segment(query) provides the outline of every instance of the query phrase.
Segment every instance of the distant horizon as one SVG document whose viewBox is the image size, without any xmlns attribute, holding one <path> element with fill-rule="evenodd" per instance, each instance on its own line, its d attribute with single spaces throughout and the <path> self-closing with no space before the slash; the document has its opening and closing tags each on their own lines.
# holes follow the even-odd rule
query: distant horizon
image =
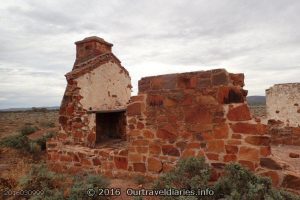
<svg viewBox="0 0 300 200">
<path fill-rule="evenodd" d="M 2 110 L 17 109 L 25 109 L 40 108 L 60 108 L 60 105 L 56 105 L 58 106 L 36 106 L 20 107 L 15 107 L 1 108 L 0 106 L 0 111 Z M 250 95 L 252 96 L 247 96 L 247 98 L 252 97 L 265 97 L 265 95 Z"/>
</svg>

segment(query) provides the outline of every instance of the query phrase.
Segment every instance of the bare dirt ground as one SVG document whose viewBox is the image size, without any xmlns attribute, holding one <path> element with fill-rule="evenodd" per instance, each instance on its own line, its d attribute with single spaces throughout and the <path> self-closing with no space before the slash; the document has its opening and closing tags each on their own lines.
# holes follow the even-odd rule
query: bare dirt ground
<svg viewBox="0 0 300 200">
<path fill-rule="evenodd" d="M 0 138 L 6 137 L 6 136 L 10 135 L 15 134 L 23 127 L 27 125 L 34 126 L 35 126 L 41 129 L 46 128 L 50 123 L 54 124 L 54 127 L 58 127 L 58 111 L 35 112 L 33 112 L 35 111 L 25 111 L 21 112 L 0 112 Z"/>
</svg>

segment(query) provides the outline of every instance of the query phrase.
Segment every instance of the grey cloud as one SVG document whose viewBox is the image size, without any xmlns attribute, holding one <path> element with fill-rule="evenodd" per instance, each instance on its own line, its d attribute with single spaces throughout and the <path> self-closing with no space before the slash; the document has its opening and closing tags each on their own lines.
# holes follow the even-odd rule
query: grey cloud
<svg viewBox="0 0 300 200">
<path fill-rule="evenodd" d="M 300 74 L 299 64 L 300 52 L 300 24 L 298 11 L 300 7 L 300 2 L 296 0 L 276 0 L 272 1 L 266 0 L 243 1 L 235 0 L 204 0 L 186 1 L 178 0 L 162 1 L 128 0 L 120 1 L 116 0 L 108 1 L 100 0 L 86 1 L 62 0 L 58 1 L 48 0 L 42 1 L 36 0 L 20 1 L 0 3 L 0 17 L 3 24 L 0 28 L 0 106 L 20 107 L 34 103 L 58 105 L 61 99 L 65 84 L 64 74 L 71 70 L 75 55 L 75 49 L 74 42 L 90 35 L 97 35 L 114 44 L 113 51 L 120 59 L 131 75 L 135 93 L 137 92 L 137 80 L 144 76 L 166 73 L 182 72 L 224 67 L 233 72 L 244 72 L 246 76 L 246 87 L 250 95 L 259 94 L 264 94 L 264 89 L 277 82 L 284 82 L 297 81 Z M 23 97 L 14 100 L 16 96 Z"/>
</svg>

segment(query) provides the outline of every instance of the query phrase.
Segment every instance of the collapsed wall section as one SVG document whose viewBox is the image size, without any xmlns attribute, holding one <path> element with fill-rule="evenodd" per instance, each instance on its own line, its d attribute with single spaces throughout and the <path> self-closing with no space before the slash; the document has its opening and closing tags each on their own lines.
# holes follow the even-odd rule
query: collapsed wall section
<svg viewBox="0 0 300 200">
<path fill-rule="evenodd" d="M 297 127 L 300 126 L 300 83 L 289 83 L 285 84 L 276 84 L 268 89 L 266 91 L 266 100 L 267 118 L 270 119 L 278 120 L 282 121 L 285 125 L 293 127 Z"/>
</svg>

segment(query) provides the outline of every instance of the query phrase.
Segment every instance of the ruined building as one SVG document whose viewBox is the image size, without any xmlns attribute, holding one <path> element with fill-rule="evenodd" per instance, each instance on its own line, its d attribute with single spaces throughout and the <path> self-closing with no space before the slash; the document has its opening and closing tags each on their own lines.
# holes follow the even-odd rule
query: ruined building
<svg viewBox="0 0 300 200">
<path fill-rule="evenodd" d="M 288 83 L 286 84 L 276 84 L 268 89 L 266 91 L 266 98 L 267 118 L 270 119 L 279 120 L 286 124 L 286 125 L 296 127 L 300 126 L 300 83 Z"/>
<path fill-rule="evenodd" d="M 68 83 L 61 106 L 59 121 L 61 125 L 60 135 L 47 142 L 48 163 L 55 171 L 67 171 L 73 173 L 80 171 L 89 171 L 104 174 L 110 176 L 130 176 L 140 174 L 151 177 L 156 177 L 161 173 L 172 169 L 179 159 L 191 156 L 204 156 L 214 170 L 213 180 L 217 178 L 227 162 L 237 162 L 260 174 L 270 176 L 273 180 L 274 185 L 282 185 L 286 187 L 300 187 L 300 184 L 290 184 L 289 180 L 294 180 L 294 176 L 282 172 L 282 167 L 271 158 L 270 139 L 267 133 L 267 126 L 252 118 L 245 100 L 247 93 L 243 88 L 244 84 L 244 75 L 228 73 L 225 69 L 221 69 L 164 75 L 142 78 L 138 84 L 139 90 L 137 96 L 130 96 L 131 84 L 128 72 L 122 67 L 121 63 L 111 51 L 111 44 L 98 37 L 91 37 L 75 43 L 77 49 L 76 60 L 72 71 L 66 74 Z"/>
</svg>

